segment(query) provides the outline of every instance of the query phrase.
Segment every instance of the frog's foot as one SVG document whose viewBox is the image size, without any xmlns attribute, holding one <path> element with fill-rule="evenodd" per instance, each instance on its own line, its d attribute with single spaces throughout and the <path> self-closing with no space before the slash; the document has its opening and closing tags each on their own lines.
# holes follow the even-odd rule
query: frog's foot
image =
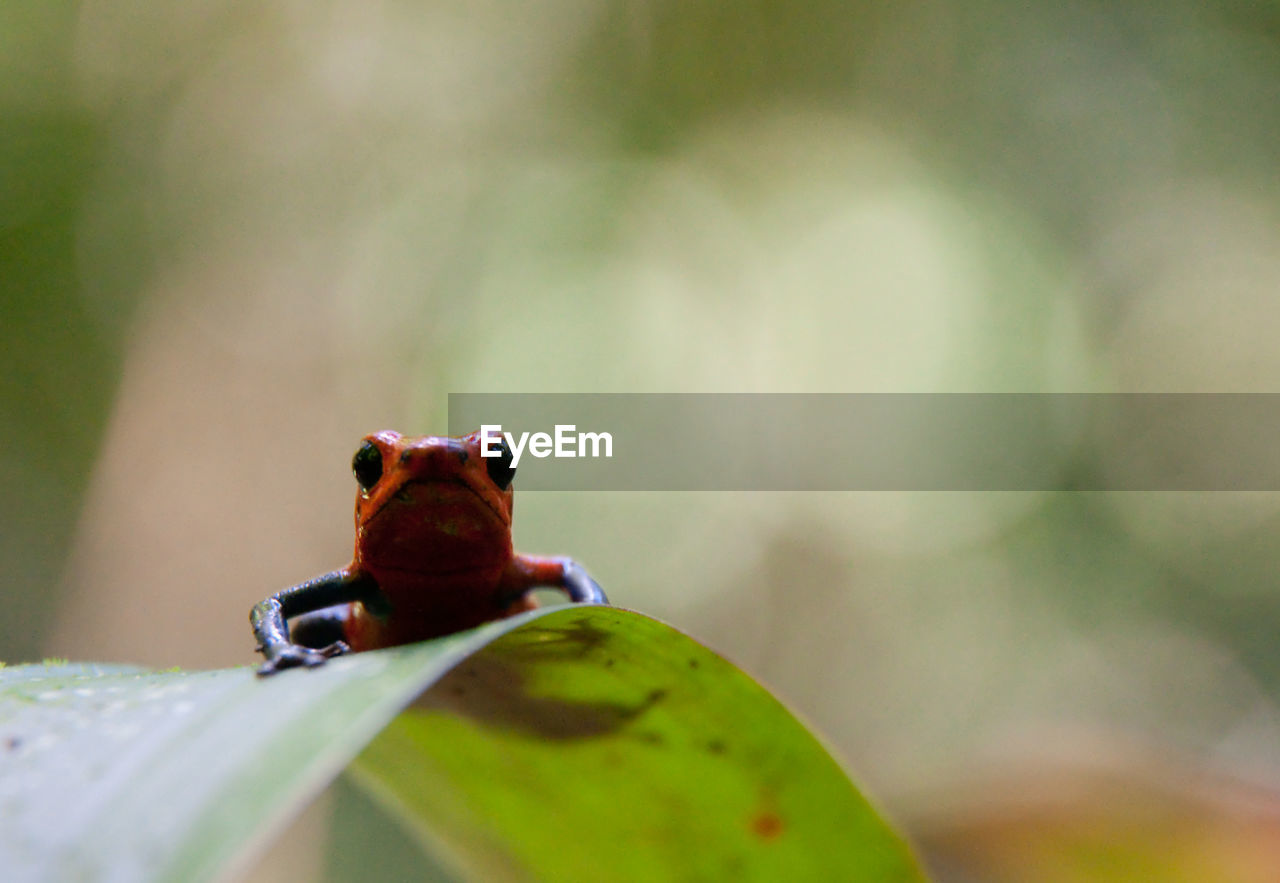
<svg viewBox="0 0 1280 883">
<path fill-rule="evenodd" d="M 558 558 L 562 568 L 562 581 L 563 587 L 572 601 L 579 603 L 587 603 L 608 605 L 609 601 L 602 588 L 595 582 L 581 565 L 569 558 Z"/>
<path fill-rule="evenodd" d="M 321 665 L 330 658 L 348 652 L 350 648 L 345 642 L 337 641 L 318 649 L 292 644 L 286 645 L 268 659 L 257 671 L 258 676 L 267 676 L 288 668 L 301 667 L 315 667 Z"/>
</svg>

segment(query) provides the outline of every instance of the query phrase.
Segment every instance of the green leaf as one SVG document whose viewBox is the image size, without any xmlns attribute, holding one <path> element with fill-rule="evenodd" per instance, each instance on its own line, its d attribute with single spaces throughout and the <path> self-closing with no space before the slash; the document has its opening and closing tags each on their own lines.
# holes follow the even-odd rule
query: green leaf
<svg viewBox="0 0 1280 883">
<path fill-rule="evenodd" d="M 674 629 L 640 615 L 612 608 L 569 608 L 500 637 L 456 669 L 377 738 L 353 767 L 357 781 L 412 822 L 425 843 L 450 853 L 459 867 L 475 879 L 634 880 L 921 880 L 909 851 L 814 737 L 762 687 L 728 662 Z"/>
<path fill-rule="evenodd" d="M 250 667 L 216 671 L 155 673 L 120 665 L 35 665 L 0 668 L 0 755 L 8 763 L 0 785 L 0 864 L 9 880 L 207 880 L 263 842 L 341 771 L 368 741 L 416 696 L 448 670 L 496 636 L 537 618 L 543 611 L 534 612 L 433 642 L 334 659 L 322 667 L 258 679 Z"/>
<path fill-rule="evenodd" d="M 319 668 L 258 679 L 249 667 L 209 672 L 150 672 L 125 666 L 48 664 L 0 668 L 0 864 L 6 880 L 207 880 L 249 857 L 423 691 L 460 666 L 370 748 L 358 774 L 389 805 L 412 807 L 415 826 L 430 825 L 448 849 L 438 855 L 483 872 L 487 853 L 507 876 L 580 876 L 598 860 L 607 839 L 633 852 L 617 879 L 649 869 L 726 867 L 713 862 L 741 861 L 744 876 L 775 876 L 781 868 L 829 867 L 836 878 L 917 879 L 909 852 L 860 797 L 833 761 L 789 714 L 746 676 L 679 633 L 639 615 L 610 608 L 561 607 L 539 610 L 438 641 L 336 659 Z"/>
</svg>

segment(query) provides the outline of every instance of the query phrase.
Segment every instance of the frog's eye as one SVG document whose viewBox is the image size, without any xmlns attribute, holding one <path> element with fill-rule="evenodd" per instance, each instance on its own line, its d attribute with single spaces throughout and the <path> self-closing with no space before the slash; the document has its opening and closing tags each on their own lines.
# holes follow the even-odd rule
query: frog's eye
<svg viewBox="0 0 1280 883">
<path fill-rule="evenodd" d="M 496 456 L 484 457 L 489 477 L 500 490 L 506 490 L 513 480 L 516 470 L 512 465 L 513 456 L 507 441 L 503 438 L 500 442 L 500 453 Z"/>
<path fill-rule="evenodd" d="M 353 456 L 352 468 L 358 483 L 363 491 L 367 492 L 378 482 L 382 475 L 382 455 L 379 449 L 371 442 L 365 441 Z"/>
</svg>

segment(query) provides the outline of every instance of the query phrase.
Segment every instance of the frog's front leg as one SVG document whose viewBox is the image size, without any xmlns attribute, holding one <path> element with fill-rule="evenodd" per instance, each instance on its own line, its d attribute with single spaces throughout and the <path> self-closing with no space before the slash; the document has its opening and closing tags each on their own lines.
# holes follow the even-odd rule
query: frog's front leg
<svg viewBox="0 0 1280 883">
<path fill-rule="evenodd" d="M 346 642 L 347 623 L 352 614 L 352 606 L 349 602 L 341 604 L 302 614 L 289 621 L 289 629 L 291 642 L 298 645 L 315 649 L 326 649 L 332 645 Z"/>
<path fill-rule="evenodd" d="M 531 589 L 541 587 L 561 587 L 575 603 L 610 604 L 603 590 L 582 566 L 572 559 L 565 557 L 546 558 L 534 556 L 516 555 L 502 577 L 499 589 L 499 596 L 504 606 L 517 600 Z"/>
<path fill-rule="evenodd" d="M 343 641 L 336 641 L 322 648 L 307 647 L 291 641 L 287 620 L 294 616 L 353 601 L 367 601 L 375 604 L 382 594 L 370 576 L 345 568 L 315 578 L 281 591 L 259 603 L 251 611 L 250 618 L 259 647 L 266 660 L 258 670 L 258 675 L 269 675 L 286 668 L 319 665 L 331 657 L 345 652 L 349 649 Z"/>
</svg>

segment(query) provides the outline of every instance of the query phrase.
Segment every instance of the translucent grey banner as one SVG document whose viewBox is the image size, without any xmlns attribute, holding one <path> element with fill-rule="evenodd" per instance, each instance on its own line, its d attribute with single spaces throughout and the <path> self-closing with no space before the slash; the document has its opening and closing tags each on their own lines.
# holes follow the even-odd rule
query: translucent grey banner
<svg viewBox="0 0 1280 883">
<path fill-rule="evenodd" d="M 464 435 L 488 425 L 494 439 L 506 432 L 520 456 L 515 486 L 521 490 L 883 490 L 940 491 L 1137 490 L 1280 490 L 1280 394 L 450 394 L 449 435 Z"/>
</svg>

